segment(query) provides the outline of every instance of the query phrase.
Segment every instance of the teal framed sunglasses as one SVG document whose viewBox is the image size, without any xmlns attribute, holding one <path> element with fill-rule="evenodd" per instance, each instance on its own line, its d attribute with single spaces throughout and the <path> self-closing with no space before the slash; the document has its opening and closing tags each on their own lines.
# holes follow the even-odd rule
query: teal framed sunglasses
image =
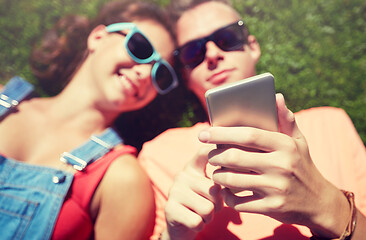
<svg viewBox="0 0 366 240">
<path fill-rule="evenodd" d="M 106 31 L 110 33 L 117 33 L 121 34 L 126 37 L 125 42 L 125 46 L 129 55 L 136 63 L 145 64 L 152 62 L 154 62 L 151 72 L 152 82 L 154 87 L 158 93 L 163 95 L 167 93 L 173 89 L 178 86 L 178 79 L 174 70 L 168 62 L 163 59 L 160 55 L 154 48 L 151 43 L 148 39 L 137 27 L 134 23 L 116 23 L 106 26 Z M 126 34 L 122 33 L 121 31 L 126 29 L 131 30 Z"/>
</svg>

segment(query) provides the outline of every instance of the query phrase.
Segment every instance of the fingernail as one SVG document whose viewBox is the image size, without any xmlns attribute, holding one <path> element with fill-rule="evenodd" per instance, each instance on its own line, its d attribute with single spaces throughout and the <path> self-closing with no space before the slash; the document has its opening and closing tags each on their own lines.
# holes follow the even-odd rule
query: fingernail
<svg viewBox="0 0 366 240">
<path fill-rule="evenodd" d="M 210 133 L 207 131 L 204 131 L 200 132 L 200 133 L 198 137 L 201 142 L 208 142 L 210 138 Z"/>
</svg>

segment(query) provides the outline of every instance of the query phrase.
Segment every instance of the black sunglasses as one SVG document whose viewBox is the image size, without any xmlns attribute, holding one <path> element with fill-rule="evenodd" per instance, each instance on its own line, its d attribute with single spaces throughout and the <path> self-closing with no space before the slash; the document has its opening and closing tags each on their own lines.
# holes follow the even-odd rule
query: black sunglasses
<svg viewBox="0 0 366 240">
<path fill-rule="evenodd" d="M 179 63 L 187 68 L 193 69 L 204 61 L 206 53 L 206 42 L 213 41 L 222 51 L 233 51 L 242 49 L 243 45 L 247 43 L 247 35 L 244 30 L 245 30 L 245 26 L 244 21 L 240 20 L 236 22 L 223 27 L 217 30 L 208 36 L 191 41 L 185 44 L 174 51 L 174 55 Z"/>
</svg>

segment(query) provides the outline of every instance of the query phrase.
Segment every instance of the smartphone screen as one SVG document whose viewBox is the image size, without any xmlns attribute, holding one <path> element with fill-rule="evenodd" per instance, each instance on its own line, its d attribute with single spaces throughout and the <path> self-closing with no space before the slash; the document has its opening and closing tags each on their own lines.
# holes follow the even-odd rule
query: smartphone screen
<svg viewBox="0 0 366 240">
<path fill-rule="evenodd" d="M 269 73 L 265 73 L 235 82 L 227 84 L 208 90 L 205 95 L 210 121 L 212 126 L 246 126 L 259 128 L 272 131 L 278 131 L 278 126 L 277 111 L 275 95 L 275 85 L 273 75 Z"/>
</svg>

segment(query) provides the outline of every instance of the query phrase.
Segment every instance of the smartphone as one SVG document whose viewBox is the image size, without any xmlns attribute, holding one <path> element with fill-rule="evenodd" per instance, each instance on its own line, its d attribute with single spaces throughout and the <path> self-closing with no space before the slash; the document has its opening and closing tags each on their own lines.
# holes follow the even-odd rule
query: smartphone
<svg viewBox="0 0 366 240">
<path fill-rule="evenodd" d="M 205 93 L 205 97 L 207 105 L 210 122 L 212 126 L 222 126 L 226 127 L 233 126 L 245 126 L 258 128 L 271 131 L 278 131 L 278 126 L 277 111 L 275 95 L 275 84 L 273 75 L 269 73 L 264 73 L 259 75 L 258 75 L 235 82 L 226 84 L 209 90 Z"/>
</svg>

